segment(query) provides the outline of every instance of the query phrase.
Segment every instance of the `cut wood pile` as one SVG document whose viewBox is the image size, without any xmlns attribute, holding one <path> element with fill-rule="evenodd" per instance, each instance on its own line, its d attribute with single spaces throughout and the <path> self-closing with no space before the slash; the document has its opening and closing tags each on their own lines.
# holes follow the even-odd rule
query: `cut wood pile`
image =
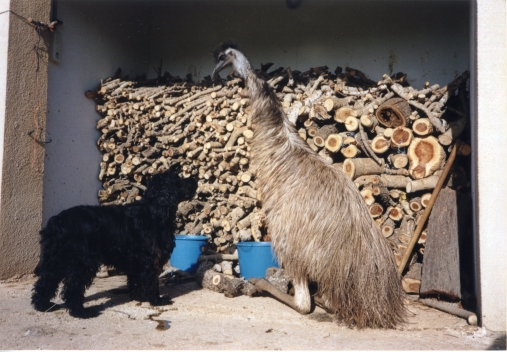
<svg viewBox="0 0 507 352">
<path fill-rule="evenodd" d="M 269 230 L 264 226 L 262 209 L 253 171 L 249 170 L 250 147 L 248 142 L 252 135 L 251 109 L 242 80 L 231 76 L 224 80 L 212 81 L 208 76 L 198 85 L 166 74 L 153 80 L 141 81 L 115 77 L 106 80 L 93 92 L 85 93 L 97 101 L 96 111 L 103 116 L 97 122 L 97 128 L 102 134 L 96 144 L 102 154 L 98 176 L 104 186 L 97 195 L 101 204 L 125 204 L 141 198 L 150 175 L 164 170 L 174 163 L 181 163 L 184 177 L 195 176 L 200 180 L 195 200 L 180 204 L 178 214 L 178 232 L 210 235 L 213 250 L 222 253 L 234 253 L 234 242 L 269 240 Z M 378 81 L 372 81 L 359 70 L 338 67 L 333 73 L 326 67 L 313 68 L 305 72 L 281 68 L 267 72 L 271 65 L 266 63 L 258 71 L 276 92 L 290 120 L 295 124 L 299 134 L 325 162 L 345 172 L 355 183 L 393 251 L 398 264 L 406 249 L 419 217 L 427 204 L 448 156 L 450 146 L 460 135 L 466 143 L 469 117 L 467 84 L 469 72 L 465 72 L 445 86 L 427 83 L 419 90 L 408 85 L 405 74 L 385 75 Z M 421 258 L 424 252 L 425 236 L 423 231 L 411 261 L 414 268 L 407 275 L 406 290 L 418 290 Z M 464 162 L 455 164 L 445 185 L 457 189 L 469 187 L 466 157 Z M 464 142 L 457 154 L 470 155 L 470 146 Z"/>
</svg>

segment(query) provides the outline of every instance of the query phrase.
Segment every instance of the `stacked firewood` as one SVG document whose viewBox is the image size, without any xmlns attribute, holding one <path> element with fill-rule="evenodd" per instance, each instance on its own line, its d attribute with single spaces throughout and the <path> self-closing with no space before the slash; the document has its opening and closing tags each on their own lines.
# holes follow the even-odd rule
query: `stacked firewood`
<svg viewBox="0 0 507 352">
<path fill-rule="evenodd" d="M 97 121 L 97 128 L 102 134 L 97 143 L 103 156 L 100 165 L 99 178 L 104 184 L 98 195 L 101 204 L 125 204 L 142 198 L 149 175 L 163 171 L 175 163 L 180 163 L 185 177 L 195 176 L 200 180 L 195 200 L 180 204 L 178 214 L 178 232 L 209 235 L 218 252 L 232 253 L 236 242 L 250 240 L 269 240 L 269 231 L 264 225 L 261 205 L 254 174 L 249 168 L 251 150 L 248 142 L 253 133 L 248 95 L 241 79 L 232 76 L 214 81 L 208 76 L 199 84 L 164 75 L 148 83 L 118 78 L 107 79 L 93 92 L 87 92 L 87 96 L 94 96 L 98 103 L 96 109 L 103 117 Z M 419 218 L 427 204 L 447 158 L 449 147 L 466 130 L 468 118 L 467 71 L 445 86 L 425 84 L 419 91 L 408 85 L 405 74 L 385 75 L 375 83 L 358 70 L 338 67 L 333 73 L 326 67 L 313 68 L 305 72 L 281 68 L 267 72 L 271 64 L 266 64 L 258 71 L 277 94 L 287 115 L 309 147 L 319 154 L 325 162 L 345 172 L 356 184 L 370 210 L 371 215 L 381 228 L 399 263 Z M 453 168 L 447 185 L 456 188 L 469 187 L 468 178 L 461 165 Z M 423 232 L 413 261 L 423 254 L 425 237 Z M 470 155 L 470 147 L 465 143 L 459 149 L 461 155 Z"/>
</svg>

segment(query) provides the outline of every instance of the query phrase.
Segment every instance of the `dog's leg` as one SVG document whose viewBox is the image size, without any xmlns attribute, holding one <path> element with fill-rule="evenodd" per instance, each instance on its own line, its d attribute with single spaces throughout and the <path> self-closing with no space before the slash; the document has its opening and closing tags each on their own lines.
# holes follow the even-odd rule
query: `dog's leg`
<svg viewBox="0 0 507 352">
<path fill-rule="evenodd" d="M 153 306 L 166 305 L 171 303 L 170 297 L 165 296 L 160 298 L 159 289 L 159 282 L 157 272 L 156 270 L 148 265 L 145 265 L 143 271 L 136 273 L 128 273 L 128 283 L 131 294 L 131 298 L 142 302 L 147 301 Z M 138 267 L 143 267 L 141 263 Z"/>
<path fill-rule="evenodd" d="M 151 277 L 149 281 L 150 282 L 146 282 L 146 287 L 148 291 L 146 292 L 146 296 L 148 300 L 152 306 L 164 306 L 172 303 L 171 301 L 171 297 L 165 296 L 160 297 L 158 275 L 154 270 L 150 275 Z"/>
<path fill-rule="evenodd" d="M 99 264 L 93 263 L 89 260 L 75 260 L 72 265 L 68 269 L 63 281 L 64 285 L 62 292 L 62 297 L 68 309 L 71 316 L 81 318 L 90 318 L 98 315 L 98 312 L 90 308 L 86 309 L 83 307 L 85 291 L 92 283 L 99 266 Z"/>
<path fill-rule="evenodd" d="M 130 294 L 131 299 L 136 300 L 142 302 L 142 296 L 141 287 L 142 287 L 140 279 L 138 273 L 131 272 L 127 272 L 127 284 Z"/>
<path fill-rule="evenodd" d="M 49 270 L 42 266 L 38 266 L 38 272 L 39 278 L 35 284 L 34 284 L 32 297 L 31 302 L 34 308 L 39 311 L 45 312 L 51 309 L 54 305 L 50 300 L 55 297 L 58 287 L 60 280 L 61 282 L 62 276 L 55 270 Z"/>
</svg>

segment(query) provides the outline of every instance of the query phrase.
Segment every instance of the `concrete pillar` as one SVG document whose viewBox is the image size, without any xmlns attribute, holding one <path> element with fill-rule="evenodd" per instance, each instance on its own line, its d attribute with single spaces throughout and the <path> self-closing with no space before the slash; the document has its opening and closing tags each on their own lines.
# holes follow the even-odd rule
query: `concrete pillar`
<svg viewBox="0 0 507 352">
<path fill-rule="evenodd" d="M 0 279 L 11 277 L 17 274 L 24 274 L 32 272 L 38 260 L 39 248 L 38 242 L 42 216 L 42 203 L 44 160 L 44 144 L 35 142 L 33 137 L 44 140 L 47 100 L 47 47 L 48 37 L 46 33 L 39 39 L 34 27 L 25 22 L 24 18 L 32 18 L 49 24 L 50 0 L 10 0 L 0 0 L 1 10 L 9 9 L 13 12 L 2 14 L 0 21 L 0 101 L 0 140 L 2 144 L 0 192 Z M 39 47 L 37 58 L 34 48 L 37 42 Z"/>
<path fill-rule="evenodd" d="M 475 250 L 476 256 L 476 277 L 480 322 L 482 326 L 495 331 L 506 331 L 506 264 L 507 210 L 505 203 L 507 192 L 507 95 L 506 87 L 507 77 L 506 38 L 506 0 L 477 0 L 475 10 L 471 12 L 475 41 L 475 52 L 472 59 L 472 69 L 475 73 L 476 80 L 472 80 L 472 104 L 474 136 L 474 160 L 475 164 L 473 181 L 476 218 L 475 232 L 476 236 Z"/>
</svg>

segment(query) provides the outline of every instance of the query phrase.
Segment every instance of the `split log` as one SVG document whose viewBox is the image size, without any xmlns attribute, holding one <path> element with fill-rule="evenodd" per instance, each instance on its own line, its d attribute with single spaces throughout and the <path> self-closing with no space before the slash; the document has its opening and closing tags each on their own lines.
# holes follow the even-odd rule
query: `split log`
<svg viewBox="0 0 507 352">
<path fill-rule="evenodd" d="M 363 199 L 368 206 L 373 204 L 375 201 L 375 199 L 372 193 L 372 190 L 370 189 L 363 189 L 360 193 L 363 198 Z"/>
<path fill-rule="evenodd" d="M 436 199 L 451 168 L 454 162 L 457 152 L 457 147 L 455 144 L 452 149 L 448 159 L 436 185 L 432 193 L 429 203 L 420 217 L 417 222 L 417 226 L 408 245 L 407 250 L 403 255 L 398 266 L 398 274 L 401 275 L 405 269 L 407 263 L 412 253 L 413 248 L 418 240 L 424 226 Z"/>
<path fill-rule="evenodd" d="M 290 277 L 285 273 L 284 269 L 272 267 L 269 267 L 266 271 L 266 279 L 276 288 L 280 291 L 286 293 L 289 291 Z"/>
<path fill-rule="evenodd" d="M 408 149 L 407 154 L 410 161 L 409 170 L 410 175 L 415 179 L 420 179 L 428 176 L 432 174 L 437 170 L 441 169 L 445 161 L 445 153 L 442 147 L 436 138 L 432 136 L 424 138 L 414 138 Z"/>
<path fill-rule="evenodd" d="M 318 104 L 314 104 L 310 110 L 309 114 L 309 118 L 310 118 L 323 121 L 328 120 L 332 117 L 328 114 L 326 108 L 322 105 Z"/>
</svg>

